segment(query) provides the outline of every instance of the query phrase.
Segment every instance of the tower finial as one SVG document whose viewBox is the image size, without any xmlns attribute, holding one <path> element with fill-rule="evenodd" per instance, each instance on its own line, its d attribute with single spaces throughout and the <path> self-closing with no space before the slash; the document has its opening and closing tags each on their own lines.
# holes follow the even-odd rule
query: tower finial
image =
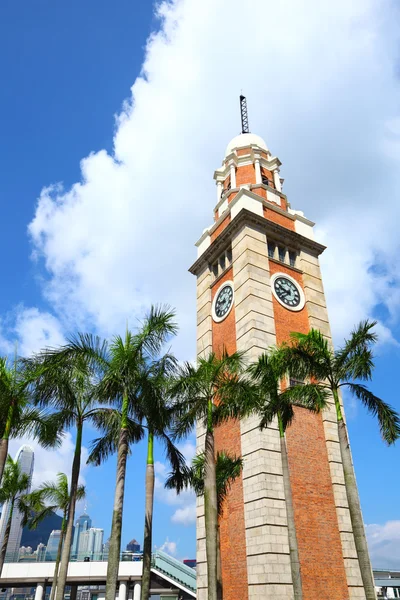
<svg viewBox="0 0 400 600">
<path fill-rule="evenodd" d="M 245 133 L 250 133 L 249 128 L 248 118 L 247 105 L 246 97 L 245 96 L 241 94 L 240 97 L 241 120 L 242 128 L 242 134 Z"/>
</svg>

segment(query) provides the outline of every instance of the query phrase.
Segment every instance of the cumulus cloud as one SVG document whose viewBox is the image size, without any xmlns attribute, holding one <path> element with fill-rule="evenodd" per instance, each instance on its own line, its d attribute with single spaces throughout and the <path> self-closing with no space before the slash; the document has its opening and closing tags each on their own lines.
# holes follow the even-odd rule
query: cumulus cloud
<svg viewBox="0 0 400 600">
<path fill-rule="evenodd" d="M 171 506 L 178 507 L 172 515 L 171 520 L 173 523 L 185 525 L 186 526 L 195 523 L 196 517 L 196 497 L 194 493 L 191 489 L 184 489 L 179 495 L 173 490 L 164 488 L 165 480 L 169 473 L 169 469 L 166 464 L 156 460 L 154 467 L 155 467 L 155 496 L 158 501 Z M 190 464 L 195 454 L 195 444 L 190 440 L 188 440 L 178 447 L 185 457 L 187 463 Z"/>
<path fill-rule="evenodd" d="M 0 337 L 0 348 L 3 353 L 10 354 L 14 348 L 14 343 L 10 340 L 16 340 L 19 355 L 26 356 L 47 347 L 54 347 L 63 344 L 65 340 L 59 320 L 52 313 L 39 311 L 36 307 L 25 308 L 20 306 L 13 314 L 3 321 Z"/>
<path fill-rule="evenodd" d="M 172 556 L 176 556 L 177 552 L 177 542 L 171 541 L 170 541 L 168 537 L 167 537 L 165 541 L 159 548 L 159 550 L 163 551 Z"/>
<path fill-rule="evenodd" d="M 400 569 L 400 520 L 395 521 L 389 521 L 383 524 L 374 524 L 366 525 L 366 530 L 371 559 L 374 568 L 395 569 Z"/>
<path fill-rule="evenodd" d="M 172 522 L 178 524 L 182 524 L 186 526 L 196 523 L 196 506 L 195 502 L 193 502 L 183 508 L 177 509 L 171 518 Z"/>
<path fill-rule="evenodd" d="M 64 327 L 92 327 L 108 335 L 131 321 L 153 302 L 166 302 L 177 308 L 181 332 L 175 349 L 186 358 L 194 356 L 195 302 L 194 279 L 186 270 L 196 257 L 193 244 L 211 220 L 216 193 L 211 174 L 220 165 L 226 143 L 239 131 L 238 94 L 242 88 L 249 98 L 250 129 L 264 136 L 270 148 L 283 162 L 282 173 L 291 205 L 318 222 L 319 238 L 330 246 L 321 260 L 334 334 L 342 337 L 359 318 L 373 315 L 377 305 L 385 306 L 387 317 L 382 329 L 388 341 L 399 314 L 399 242 L 397 224 L 400 214 L 396 191 L 399 185 L 400 130 L 398 108 L 396 6 L 392 1 L 382 6 L 371 0 L 304 2 L 253 0 L 243 28 L 243 3 L 239 0 L 231 0 L 228 12 L 224 0 L 176 0 L 161 3 L 157 9 L 160 26 L 148 39 L 142 70 L 117 118 L 112 155 L 100 149 L 81 160 L 81 180 L 66 190 L 60 183 L 43 188 L 29 229 L 35 258 L 46 266 L 44 293 Z"/>
</svg>

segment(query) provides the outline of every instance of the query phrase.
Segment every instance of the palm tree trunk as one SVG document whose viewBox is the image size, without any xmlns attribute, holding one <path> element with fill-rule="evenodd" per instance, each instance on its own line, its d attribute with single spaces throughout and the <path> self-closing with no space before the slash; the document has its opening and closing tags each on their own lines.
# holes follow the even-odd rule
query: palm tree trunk
<svg viewBox="0 0 400 600">
<path fill-rule="evenodd" d="M 127 405 L 128 399 L 125 397 L 122 412 L 120 435 L 118 445 L 117 472 L 112 523 L 108 560 L 106 585 L 105 600 L 115 600 L 119 566 L 121 540 L 122 520 L 125 482 L 126 474 L 126 464 L 128 452 L 128 443 L 127 439 L 128 435 L 126 418 L 127 414 Z"/>
<path fill-rule="evenodd" d="M 8 519 L 3 541 L 1 548 L 0 555 L 0 578 L 1 576 L 3 567 L 6 555 L 6 552 L 8 544 L 10 532 L 13 513 L 14 505 L 14 499 L 11 503 L 10 512 Z"/>
<path fill-rule="evenodd" d="M 12 401 L 9 407 L 5 426 L 3 435 L 0 441 L 0 482 L 1 482 L 8 453 L 9 442 L 9 438 L 11 430 L 14 413 L 14 401 Z"/>
<path fill-rule="evenodd" d="M 220 528 L 218 524 L 217 546 L 217 599 L 219 600 L 223 600 L 223 594 L 222 573 L 221 553 L 220 540 Z"/>
<path fill-rule="evenodd" d="M 207 579 L 208 581 L 208 600 L 217 600 L 217 583 L 218 579 L 217 566 L 218 515 L 216 477 L 216 466 L 214 437 L 212 423 L 212 402 L 210 401 L 208 409 L 208 423 L 205 441 L 205 466 L 204 489 L 205 530 L 206 536 Z"/>
<path fill-rule="evenodd" d="M 56 596 L 56 600 L 63 600 L 65 589 L 71 548 L 73 527 L 77 492 L 80 469 L 81 455 L 83 422 L 78 422 L 74 457 L 73 462 L 71 478 L 71 485 L 70 498 L 64 545 L 62 551 L 60 565 L 60 570 L 58 576 Z"/>
<path fill-rule="evenodd" d="M 57 553 L 56 561 L 54 570 L 52 588 L 51 586 L 50 600 L 54 600 L 55 595 L 56 591 L 59 567 L 64 539 L 65 535 L 65 531 L 66 513 L 64 513 L 61 528 L 61 533 Z"/>
<path fill-rule="evenodd" d="M 342 414 L 339 397 L 337 390 L 333 390 L 337 417 L 339 441 L 344 474 L 345 486 L 354 538 L 366 600 L 376 600 L 376 593 L 366 537 L 357 486 L 350 450 L 346 426 Z"/>
<path fill-rule="evenodd" d="M 278 413 L 278 421 L 280 437 L 280 444 L 282 463 L 283 480 L 288 526 L 288 531 L 291 571 L 293 586 L 294 600 L 302 600 L 302 589 L 300 565 L 294 515 L 292 492 L 290 478 L 289 466 L 286 442 L 285 437 L 285 433 L 280 415 Z"/>
<path fill-rule="evenodd" d="M 145 510 L 144 543 L 143 546 L 143 570 L 142 577 L 141 600 L 148 600 L 150 593 L 151 562 L 152 540 L 152 524 L 153 514 L 154 492 L 154 462 L 153 441 L 154 443 L 153 433 L 149 431 L 148 438 L 148 450 L 146 472 L 145 491 L 146 489 Z"/>
</svg>

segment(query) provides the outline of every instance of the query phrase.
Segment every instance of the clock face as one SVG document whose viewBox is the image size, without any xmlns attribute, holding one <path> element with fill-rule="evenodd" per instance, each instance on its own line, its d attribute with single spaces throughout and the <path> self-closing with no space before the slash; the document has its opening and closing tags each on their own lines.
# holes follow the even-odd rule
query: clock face
<svg viewBox="0 0 400 600">
<path fill-rule="evenodd" d="M 219 321 L 223 320 L 229 313 L 233 303 L 233 288 L 231 283 L 226 283 L 221 286 L 214 299 L 214 308 L 213 313 L 214 320 Z"/>
<path fill-rule="evenodd" d="M 298 286 L 293 280 L 281 275 L 274 279 L 273 285 L 275 294 L 279 301 L 284 305 L 290 308 L 294 309 L 299 308 L 302 300 L 302 296 Z"/>
</svg>

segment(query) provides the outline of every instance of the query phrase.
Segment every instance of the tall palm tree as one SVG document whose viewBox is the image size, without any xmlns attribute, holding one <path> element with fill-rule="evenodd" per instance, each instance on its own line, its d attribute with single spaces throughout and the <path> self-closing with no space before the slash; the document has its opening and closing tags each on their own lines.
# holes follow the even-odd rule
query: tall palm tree
<svg viewBox="0 0 400 600">
<path fill-rule="evenodd" d="M 168 384 L 171 377 L 176 371 L 176 358 L 170 354 L 166 354 L 160 359 L 156 360 L 144 367 L 141 387 L 140 404 L 137 408 L 137 414 L 146 423 L 147 431 L 147 450 L 145 488 L 145 511 L 143 557 L 143 568 L 141 594 L 141 600 L 148 600 L 150 592 L 153 512 L 155 476 L 154 469 L 154 440 L 156 439 L 164 446 L 168 461 L 176 479 L 184 477 L 187 469 L 184 457 L 174 444 L 170 436 L 170 431 L 174 418 L 174 408 L 171 404 L 168 393 Z"/>
<path fill-rule="evenodd" d="M 26 498 L 28 489 L 30 485 L 30 476 L 21 472 L 20 464 L 17 460 L 13 460 L 10 455 L 7 456 L 2 482 L 0 489 L 0 503 L 4 504 L 5 502 L 9 503 L 10 509 L 0 552 L 0 577 L 2 572 L 3 566 L 5 560 L 13 515 L 15 509 L 20 511 L 22 515 L 22 525 L 25 526 L 28 522 L 32 505 L 30 505 Z"/>
<path fill-rule="evenodd" d="M 171 389 L 171 394 L 177 397 L 177 414 L 176 439 L 189 435 L 197 421 L 205 427 L 204 505 L 205 517 L 208 590 L 208 600 L 217 600 L 218 591 L 218 504 L 214 431 L 215 425 L 230 417 L 237 418 L 241 416 L 241 407 L 246 405 L 254 393 L 254 388 L 249 380 L 241 375 L 244 368 L 243 354 L 237 353 L 229 354 L 225 353 L 219 358 L 214 352 L 205 358 L 199 358 L 197 367 L 187 362 L 181 368 Z"/>
<path fill-rule="evenodd" d="M 393 444 L 400 436 L 400 423 L 399 416 L 393 408 L 374 394 L 363 384 L 357 382 L 371 380 L 374 366 L 372 347 L 377 340 L 376 334 L 372 331 L 376 323 L 367 320 L 360 323 L 340 350 L 334 351 L 319 330 L 311 330 L 308 334 L 292 333 L 292 342 L 283 349 L 286 353 L 285 359 L 289 370 L 294 377 L 307 378 L 321 382 L 320 385 L 332 394 L 336 412 L 340 450 L 344 473 L 344 479 L 350 515 L 361 574 L 367 600 L 375 600 L 376 595 L 364 526 L 349 444 L 347 428 L 343 416 L 340 398 L 340 389 L 347 389 L 360 401 L 370 414 L 377 417 L 382 437 L 387 444 Z"/>
<path fill-rule="evenodd" d="M 85 423 L 90 423 L 97 427 L 107 409 L 99 407 L 95 395 L 95 382 L 98 374 L 90 361 L 79 355 L 73 355 L 67 345 L 56 349 L 47 349 L 30 358 L 25 360 L 25 368 L 31 383 L 31 393 L 33 400 L 37 405 L 51 407 L 53 411 L 49 418 L 53 426 L 60 431 L 75 429 L 76 433 L 74 455 L 71 474 L 70 495 L 69 506 L 59 570 L 56 600 L 63 600 L 71 546 L 76 503 L 78 496 L 83 431 Z M 99 339 L 96 342 L 99 347 Z"/>
<path fill-rule="evenodd" d="M 120 420 L 113 420 L 113 429 L 100 446 L 100 454 L 109 452 L 114 448 L 117 452 L 117 470 L 111 533 L 108 560 L 106 588 L 106 600 L 115 600 L 119 563 L 121 540 L 123 506 L 126 472 L 126 465 L 130 441 L 136 441 L 144 434 L 140 424 L 141 416 L 136 413 L 136 407 L 140 405 L 142 367 L 156 358 L 166 340 L 177 332 L 174 312 L 167 307 L 153 306 L 136 332 L 126 331 L 125 337 L 115 336 L 110 345 L 104 344 L 100 346 L 97 340 L 89 336 L 80 336 L 69 344 L 68 352 L 75 356 L 81 356 L 102 370 L 101 382 L 96 386 L 96 398 L 103 403 L 112 403 L 119 408 L 121 415 Z M 115 426 L 117 430 L 118 441 L 115 441 Z"/>
<path fill-rule="evenodd" d="M 43 410 L 39 410 L 30 404 L 29 391 L 29 381 L 21 367 L 21 363 L 16 356 L 11 364 L 7 357 L 0 357 L 0 477 L 1 481 L 8 453 L 9 439 L 25 435 L 29 435 L 37 439 L 42 446 L 49 447 L 58 445 L 61 441 L 57 431 L 53 429 L 46 418 L 47 412 Z"/>
<path fill-rule="evenodd" d="M 243 466 L 243 459 L 240 457 L 233 457 L 225 452 L 218 452 L 216 459 L 216 474 L 217 496 L 218 515 L 220 518 L 223 512 L 224 501 L 227 495 L 231 485 L 241 474 Z M 192 487 L 197 496 L 204 496 L 205 455 L 202 452 L 193 458 L 191 468 L 177 477 L 175 473 L 171 473 L 165 483 L 165 487 L 169 489 L 175 489 L 178 494 L 185 488 Z M 217 581 L 218 588 L 217 590 L 218 600 L 222 600 L 223 596 L 222 589 L 222 581 L 221 558 L 219 527 L 218 529 L 217 552 Z"/>
<path fill-rule="evenodd" d="M 61 511 L 62 515 L 61 532 L 57 553 L 51 590 L 50 600 L 54 600 L 57 585 L 58 573 L 62 549 L 65 536 L 70 500 L 70 493 L 67 475 L 63 473 L 58 473 L 56 482 L 45 482 L 36 490 L 30 494 L 33 506 L 44 505 L 41 509 L 36 511 L 29 525 L 33 530 L 43 519 L 57 511 Z M 78 485 L 76 493 L 76 501 L 82 500 L 86 493 L 84 485 Z"/>
<path fill-rule="evenodd" d="M 145 487 L 145 510 L 141 599 L 148 599 L 150 591 L 152 536 L 152 530 L 155 476 L 154 471 L 154 444 L 155 438 L 164 446 L 168 461 L 177 480 L 184 476 L 187 469 L 184 457 L 174 444 L 170 435 L 170 430 L 174 417 L 174 410 L 168 396 L 168 383 L 176 368 L 176 358 L 169 353 L 154 361 L 144 360 L 137 363 L 136 384 L 136 393 L 130 397 L 129 407 L 130 425 L 130 433 L 128 437 L 128 447 L 140 440 L 142 436 L 147 435 L 147 449 Z M 107 458 L 118 446 L 118 429 L 108 427 L 109 433 L 105 447 L 104 437 L 96 440 L 88 460 L 97 465 Z M 115 437 L 113 445 L 108 442 L 112 431 Z"/>
<path fill-rule="evenodd" d="M 285 431 L 295 418 L 294 405 L 318 412 L 326 407 L 327 392 L 317 384 L 294 385 L 281 390 L 282 379 L 285 375 L 286 365 L 281 352 L 273 349 L 269 354 L 265 353 L 260 356 L 258 361 L 249 366 L 249 371 L 259 388 L 260 394 L 254 408 L 261 418 L 260 429 L 267 428 L 276 418 L 279 431 L 285 501 L 287 515 L 289 544 L 292 580 L 295 600 L 302 600 L 302 586 L 298 548 L 294 517 L 293 503 Z"/>
</svg>

